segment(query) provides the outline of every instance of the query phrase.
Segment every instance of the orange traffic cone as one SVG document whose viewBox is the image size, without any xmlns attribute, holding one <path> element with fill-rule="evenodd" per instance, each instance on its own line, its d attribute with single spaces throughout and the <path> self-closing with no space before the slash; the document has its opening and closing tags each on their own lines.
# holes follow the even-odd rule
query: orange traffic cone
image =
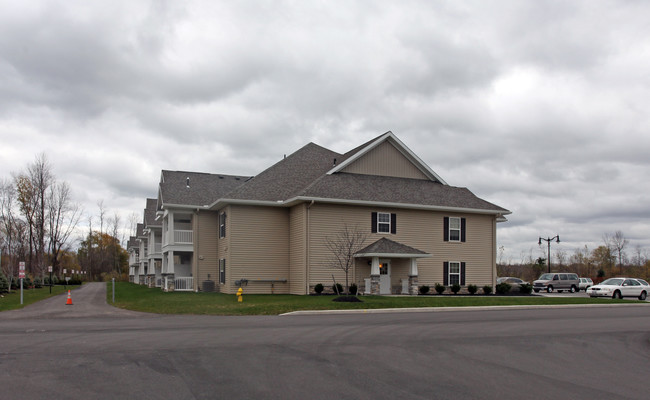
<svg viewBox="0 0 650 400">
<path fill-rule="evenodd" d="M 71 296 L 70 290 L 68 290 L 68 295 L 66 305 L 73 305 L 72 301 Z"/>
</svg>

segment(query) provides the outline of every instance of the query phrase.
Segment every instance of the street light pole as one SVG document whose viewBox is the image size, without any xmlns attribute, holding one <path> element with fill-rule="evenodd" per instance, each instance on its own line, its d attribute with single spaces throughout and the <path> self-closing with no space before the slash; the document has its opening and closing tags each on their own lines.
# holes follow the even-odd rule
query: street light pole
<svg viewBox="0 0 650 400">
<path fill-rule="evenodd" d="M 545 238 L 539 237 L 538 245 L 540 245 L 541 247 L 542 241 L 542 240 L 546 241 L 548 245 L 548 273 L 552 272 L 551 271 L 551 262 L 550 249 L 550 245 L 551 241 L 556 240 L 557 243 L 560 243 L 560 239 L 558 234 L 552 238 Z"/>
</svg>

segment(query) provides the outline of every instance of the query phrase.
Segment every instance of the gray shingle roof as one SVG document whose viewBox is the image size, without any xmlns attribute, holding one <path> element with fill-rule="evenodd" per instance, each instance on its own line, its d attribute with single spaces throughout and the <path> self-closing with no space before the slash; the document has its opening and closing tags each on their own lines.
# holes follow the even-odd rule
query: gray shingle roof
<svg viewBox="0 0 650 400">
<path fill-rule="evenodd" d="M 155 226 L 161 226 L 161 222 L 156 220 L 157 203 L 157 199 L 147 198 L 146 201 L 146 207 L 144 211 L 144 228 Z"/>
<path fill-rule="evenodd" d="M 391 240 L 386 238 L 382 238 L 355 253 L 361 255 L 377 254 L 375 255 L 386 254 L 394 255 L 398 254 L 409 255 L 419 255 L 428 256 L 429 254 L 423 251 L 417 249 Z"/>
<path fill-rule="evenodd" d="M 479 198 L 466 188 L 455 187 L 427 180 L 344 173 L 338 173 L 330 175 L 324 175 L 300 195 L 308 197 L 375 202 L 382 202 L 415 205 L 443 207 L 448 207 L 507 212 L 509 211 Z"/>
<path fill-rule="evenodd" d="M 173 204 L 178 205 L 196 206 L 201 207 L 205 205 L 209 205 L 217 199 L 221 198 L 229 192 L 242 185 L 249 177 L 244 176 L 237 176 L 221 174 L 215 174 L 181 171 L 173 171 L 163 170 L 159 186 L 160 194 L 159 196 L 163 205 Z"/>
<path fill-rule="evenodd" d="M 343 158 L 340 154 L 324 148 L 313 143 L 310 143 L 251 179 L 239 188 L 228 194 L 225 198 L 232 199 L 271 201 L 285 200 L 299 195 L 308 186 L 331 169 L 335 158 Z"/>
</svg>

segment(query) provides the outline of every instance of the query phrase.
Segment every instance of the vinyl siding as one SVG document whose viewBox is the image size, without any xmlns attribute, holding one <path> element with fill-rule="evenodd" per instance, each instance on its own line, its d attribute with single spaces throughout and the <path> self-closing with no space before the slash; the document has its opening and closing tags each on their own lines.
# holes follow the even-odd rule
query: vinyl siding
<svg viewBox="0 0 650 400">
<path fill-rule="evenodd" d="M 384 142 L 359 159 L 342 170 L 342 172 L 362 174 L 409 178 L 418 179 L 428 179 L 426 175 L 422 172 L 389 142 Z"/>
<path fill-rule="evenodd" d="M 268 280 L 289 279 L 289 208 L 279 208 L 232 205 L 227 219 L 229 248 L 226 267 L 227 273 L 227 285 L 223 288 L 226 293 L 234 293 L 237 289 L 235 281 L 244 278 L 250 282 L 244 287 L 244 293 L 271 293 L 272 287 L 271 282 L 256 282 L 262 280 Z M 289 282 L 281 283 L 275 282 L 273 286 L 273 294 L 289 293 Z"/>
<path fill-rule="evenodd" d="M 291 294 L 307 294 L 306 281 L 306 230 L 307 206 L 305 203 L 292 207 L 289 214 L 290 226 L 290 264 L 289 289 Z"/>
<path fill-rule="evenodd" d="M 418 259 L 419 284 L 432 285 L 443 282 L 443 261 L 459 261 L 466 262 L 466 284 L 484 285 L 493 283 L 495 267 L 495 229 L 494 216 L 467 214 L 455 214 L 429 211 L 333 205 L 315 203 L 310 212 L 309 265 L 310 272 L 309 281 L 310 286 L 320 283 L 331 287 L 333 273 L 338 282 L 345 283 L 345 272 L 331 267 L 331 254 L 326 246 L 326 237 L 333 237 L 346 225 L 351 228 L 356 227 L 368 235 L 366 245 L 370 244 L 383 237 L 387 238 L 429 253 L 434 257 Z M 443 242 L 443 222 L 445 216 L 460 216 L 467 219 L 467 236 L 465 243 Z M 397 234 L 370 233 L 372 211 L 397 213 Z M 408 260 L 392 259 L 391 264 L 391 280 L 393 288 L 399 288 L 402 280 L 408 278 L 409 265 Z M 359 286 L 364 286 L 364 278 L 369 277 L 370 269 L 368 259 L 358 260 L 350 276 Z"/>
<path fill-rule="evenodd" d="M 194 230 L 197 234 L 195 235 L 192 274 L 194 278 L 194 290 L 202 290 L 203 281 L 210 280 L 218 284 L 218 254 L 217 250 L 218 224 L 218 213 L 210 211 L 202 211 L 195 214 L 193 218 Z"/>
</svg>

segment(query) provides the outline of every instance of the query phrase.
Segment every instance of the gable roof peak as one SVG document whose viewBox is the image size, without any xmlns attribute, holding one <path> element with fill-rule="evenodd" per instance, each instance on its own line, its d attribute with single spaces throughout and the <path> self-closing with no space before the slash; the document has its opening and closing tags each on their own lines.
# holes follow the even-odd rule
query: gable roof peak
<svg viewBox="0 0 650 400">
<path fill-rule="evenodd" d="M 432 181 L 446 185 L 448 184 L 423 161 L 400 140 L 397 137 L 391 130 L 346 153 L 344 161 L 336 165 L 326 173 L 329 175 L 343 171 L 346 167 L 358 160 L 380 145 L 385 142 L 389 142 L 413 164 L 417 168 Z"/>
</svg>

